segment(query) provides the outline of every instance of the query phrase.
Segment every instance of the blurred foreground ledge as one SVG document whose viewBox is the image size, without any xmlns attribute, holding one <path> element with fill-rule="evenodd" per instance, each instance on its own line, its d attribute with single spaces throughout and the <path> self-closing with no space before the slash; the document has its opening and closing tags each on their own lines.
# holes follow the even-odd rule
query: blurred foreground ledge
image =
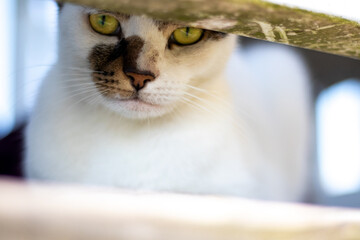
<svg viewBox="0 0 360 240">
<path fill-rule="evenodd" d="M 154 18 L 182 23 L 186 25 L 231 33 L 296 46 L 350 57 L 360 59 L 360 26 L 359 22 L 352 21 L 338 17 L 331 16 L 321 13 L 317 13 L 297 8 L 293 8 L 281 5 L 271 3 L 271 0 L 266 1 L 256 0 L 138 0 L 134 1 L 124 0 L 59 0 L 62 2 L 70 2 L 103 9 L 139 15 L 147 15 Z"/>
<path fill-rule="evenodd" d="M 48 184 L 24 183 L 3 179 L 0 183 L 0 239 L 13 240 L 108 240 L 112 239 L 121 240 L 183 240 L 187 239 L 196 240 L 223 240 L 227 239 L 266 240 L 356 240 L 360 239 L 360 211 L 356 210 L 335 208 L 327 208 L 295 204 L 254 201 L 236 198 L 150 193 L 143 193 L 104 188 L 93 188 L 76 186 Z"/>
</svg>

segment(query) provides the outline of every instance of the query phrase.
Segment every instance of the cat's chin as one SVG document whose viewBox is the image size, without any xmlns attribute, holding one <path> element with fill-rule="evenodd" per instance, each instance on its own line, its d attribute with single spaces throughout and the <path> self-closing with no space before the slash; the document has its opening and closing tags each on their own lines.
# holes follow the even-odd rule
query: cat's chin
<svg viewBox="0 0 360 240">
<path fill-rule="evenodd" d="M 168 106 L 163 106 L 163 105 L 146 102 L 140 99 L 129 99 L 125 100 L 115 99 L 111 99 L 107 98 L 102 104 L 109 110 L 129 119 L 139 119 L 156 118 L 165 115 L 173 109 Z"/>
</svg>

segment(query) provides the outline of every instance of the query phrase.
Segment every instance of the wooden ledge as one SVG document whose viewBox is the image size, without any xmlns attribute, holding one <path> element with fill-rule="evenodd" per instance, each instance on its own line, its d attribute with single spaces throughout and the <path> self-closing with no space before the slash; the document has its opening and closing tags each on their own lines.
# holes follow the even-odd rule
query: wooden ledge
<svg viewBox="0 0 360 240">
<path fill-rule="evenodd" d="M 104 188 L 99 188 L 65 185 L 26 183 L 7 180 L 1 180 L 0 185 L 0 239 L 13 240 L 61 240 L 106 240 L 110 239 L 125 240 L 178 240 L 183 239 L 200 240 L 222 240 L 226 239 L 267 240 L 360 240 L 360 211 L 348 209 L 318 207 L 305 205 L 247 200 L 238 198 L 157 193 L 143 193 Z"/>
</svg>

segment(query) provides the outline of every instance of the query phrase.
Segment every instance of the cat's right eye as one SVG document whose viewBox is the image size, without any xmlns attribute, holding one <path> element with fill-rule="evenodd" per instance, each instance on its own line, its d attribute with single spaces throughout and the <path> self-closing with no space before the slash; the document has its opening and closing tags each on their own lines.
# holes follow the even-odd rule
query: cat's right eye
<svg viewBox="0 0 360 240">
<path fill-rule="evenodd" d="M 118 20 L 114 17 L 110 15 L 104 14 L 93 14 L 89 15 L 89 21 L 92 28 L 97 32 L 104 35 L 113 35 L 117 34 L 120 30 L 120 24 Z"/>
<path fill-rule="evenodd" d="M 184 28 L 179 28 L 175 30 L 172 34 L 171 38 L 175 44 L 180 45 L 191 45 L 196 43 L 202 39 L 204 31 L 203 29 L 190 27 L 182 27 Z"/>
</svg>

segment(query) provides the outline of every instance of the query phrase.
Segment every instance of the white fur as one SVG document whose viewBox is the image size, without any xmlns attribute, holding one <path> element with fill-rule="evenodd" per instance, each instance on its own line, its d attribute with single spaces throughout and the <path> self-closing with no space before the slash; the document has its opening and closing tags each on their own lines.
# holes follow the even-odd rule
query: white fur
<svg viewBox="0 0 360 240">
<path fill-rule="evenodd" d="M 264 66 L 252 69 L 253 64 L 238 60 L 241 68 L 233 80 L 236 90 L 223 79 L 224 66 L 235 45 L 235 37 L 231 36 L 219 41 L 209 41 L 186 47 L 176 47 L 172 50 L 166 49 L 167 40 L 150 20 L 144 17 L 133 17 L 122 25 L 125 36 L 137 35 L 146 40 L 139 62 L 140 67 L 146 68 L 146 51 L 156 50 L 160 52 L 158 67 L 161 75 L 142 90 L 141 100 L 158 104 L 156 108 L 112 102 L 102 97 L 91 82 L 90 73 L 76 68 L 89 69 L 87 57 L 93 46 L 99 43 L 115 43 L 117 38 L 99 35 L 91 30 L 86 21 L 87 12 L 93 11 L 67 3 L 62 10 L 60 19 L 59 60 L 44 81 L 31 121 L 27 130 L 25 171 L 28 178 L 107 185 L 125 188 L 211 194 L 228 194 L 247 197 L 277 200 L 300 200 L 305 192 L 308 145 L 309 113 L 306 79 L 302 64 L 296 57 L 286 53 L 279 57 L 265 61 Z M 265 65 L 278 60 L 293 64 L 291 73 L 282 74 L 281 66 L 276 66 L 273 72 Z M 253 72 L 270 71 L 266 77 L 259 77 Z M 260 58 L 261 53 L 252 53 L 250 57 Z M 274 52 L 268 51 L 264 56 L 271 56 Z M 188 85 L 200 88 L 196 90 Z"/>
</svg>

